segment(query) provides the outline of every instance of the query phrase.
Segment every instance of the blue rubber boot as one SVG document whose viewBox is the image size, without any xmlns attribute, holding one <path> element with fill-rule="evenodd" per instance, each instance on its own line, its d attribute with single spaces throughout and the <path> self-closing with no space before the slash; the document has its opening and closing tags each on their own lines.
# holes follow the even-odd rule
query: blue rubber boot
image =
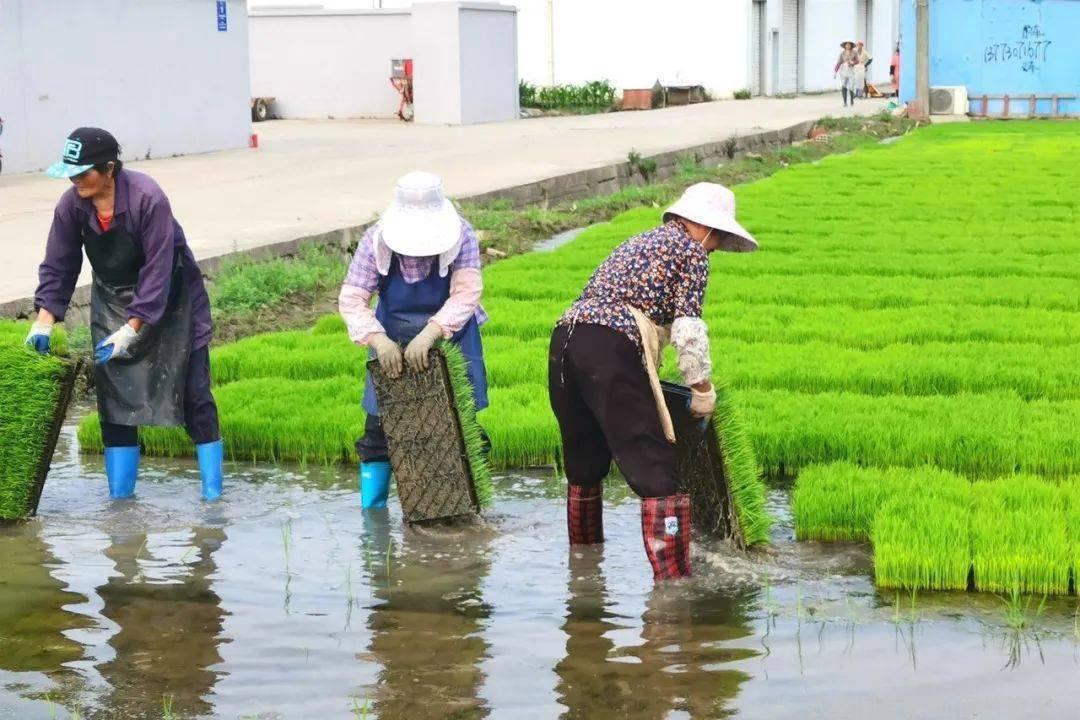
<svg viewBox="0 0 1080 720">
<path fill-rule="evenodd" d="M 389 492 L 391 471 L 390 462 L 369 462 L 360 464 L 359 480 L 362 508 L 366 509 L 379 508 L 385 508 Z"/>
<path fill-rule="evenodd" d="M 130 447 L 106 447 L 104 451 L 106 476 L 108 480 L 110 496 L 113 499 L 124 499 L 132 497 L 136 484 L 140 455 L 140 449 L 137 445 Z"/>
<path fill-rule="evenodd" d="M 223 443 L 220 439 L 213 442 L 195 445 L 202 482 L 202 496 L 204 500 L 211 501 L 217 500 L 221 496 L 223 488 L 223 460 L 224 454 Z"/>
</svg>

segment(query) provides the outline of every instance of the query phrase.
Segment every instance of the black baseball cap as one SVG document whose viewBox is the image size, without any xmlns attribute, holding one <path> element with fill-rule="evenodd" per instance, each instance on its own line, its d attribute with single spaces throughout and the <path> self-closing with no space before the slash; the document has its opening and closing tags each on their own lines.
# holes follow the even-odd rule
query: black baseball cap
<svg viewBox="0 0 1080 720">
<path fill-rule="evenodd" d="M 47 169 L 46 174 L 55 178 L 71 178 L 84 172 L 94 166 L 119 159 L 120 148 L 114 136 L 104 129 L 91 127 L 81 127 L 71 132 L 65 143 L 62 158 Z"/>
</svg>

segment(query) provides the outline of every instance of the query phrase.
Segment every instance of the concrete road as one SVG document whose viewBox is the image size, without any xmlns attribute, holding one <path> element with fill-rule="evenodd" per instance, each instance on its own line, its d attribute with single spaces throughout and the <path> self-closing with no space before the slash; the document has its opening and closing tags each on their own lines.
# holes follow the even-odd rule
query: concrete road
<svg viewBox="0 0 1080 720">
<path fill-rule="evenodd" d="M 424 169 L 441 174 L 451 196 L 467 196 L 623 161 L 631 149 L 647 155 L 728 139 L 731 135 L 778 129 L 828 115 L 837 116 L 880 113 L 886 101 L 868 100 L 846 109 L 837 94 L 786 99 L 726 101 L 652 111 L 538 119 L 461 127 L 429 126 L 370 120 L 274 121 L 252 126 L 259 136 L 259 148 L 135 162 L 129 167 L 151 174 L 163 186 L 197 256 L 201 259 L 361 224 L 373 219 L 389 200 L 395 178 L 412 169 Z M 67 184 L 40 174 L 0 176 L 0 303 L 32 296 L 54 204 Z M 87 268 L 79 284 L 89 282 Z M 72 127 L 83 122 L 73 116 Z M 57 138 L 58 154 L 64 138 Z"/>
</svg>

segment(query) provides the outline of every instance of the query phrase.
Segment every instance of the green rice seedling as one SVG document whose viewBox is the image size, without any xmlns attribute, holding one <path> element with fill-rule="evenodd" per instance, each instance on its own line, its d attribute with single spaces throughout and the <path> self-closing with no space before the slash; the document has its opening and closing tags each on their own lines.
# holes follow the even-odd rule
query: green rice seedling
<svg viewBox="0 0 1080 720">
<path fill-rule="evenodd" d="M 1064 507 L 1066 530 L 1069 548 L 1070 564 L 1074 586 L 1080 583 L 1080 474 L 1061 481 L 1060 489 Z"/>
<path fill-rule="evenodd" d="M 723 281 L 709 286 L 709 301 L 715 304 L 738 303 L 758 303 L 807 307 L 824 307 L 843 306 L 861 310 L 914 307 L 941 304 L 981 305 L 1011 308 L 1025 308 L 1030 307 L 1074 312 L 1080 310 L 1080 298 L 1075 291 L 1075 281 L 1070 278 L 1019 276 L 983 277 L 962 275 L 934 278 L 911 276 L 804 274 L 784 274 L 746 276 L 725 275 Z"/>
<path fill-rule="evenodd" d="M 809 465 L 799 472 L 792 495 L 792 507 L 797 539 L 829 541 L 864 541 L 869 539 L 875 515 L 882 504 L 903 490 L 905 483 L 902 473 L 876 468 L 863 468 L 850 463 L 838 462 L 833 464 Z"/>
<path fill-rule="evenodd" d="M 490 505 L 494 493 L 490 466 L 486 451 L 482 428 L 477 420 L 477 414 L 472 385 L 469 380 L 467 362 L 459 347 L 451 343 L 441 343 L 440 347 L 447 360 L 447 366 L 468 462 L 477 501 L 482 508 Z"/>
<path fill-rule="evenodd" d="M 846 391 L 867 395 L 894 395 L 917 396 L 1012 392 L 1027 400 L 1043 398 L 1055 400 L 1080 398 L 1080 344 L 1045 346 L 1034 344 L 982 342 L 909 344 L 902 343 L 867 349 L 846 347 L 818 341 L 802 343 L 754 342 L 723 338 L 712 343 L 713 366 L 726 367 L 728 381 L 741 388 L 789 390 L 807 393 Z M 739 364 L 725 364 L 725 358 L 739 357 Z"/>
<path fill-rule="evenodd" d="M 810 464 L 852 459 L 871 466 L 921 466 L 928 463 L 970 476 L 991 477 L 1019 469 L 1024 472 L 1064 476 L 1080 470 L 1080 436 L 1073 429 L 1080 412 L 1080 401 L 1025 401 L 1011 394 L 964 394 L 946 397 L 867 396 L 855 393 L 828 393 L 808 394 L 779 391 L 744 390 L 735 395 L 746 418 L 758 457 L 766 469 L 790 472 Z"/>
<path fill-rule="evenodd" d="M 174 699 L 172 695 L 162 695 L 162 720 L 175 720 L 175 716 L 172 709 Z"/>
<path fill-rule="evenodd" d="M 226 452 L 230 459 L 240 461 L 307 461 L 326 465 L 356 461 L 354 442 L 363 432 L 365 416 L 360 406 L 362 386 L 355 378 L 337 376 L 319 380 L 290 380 L 271 378 L 237 381 L 215 389 Z M 153 427 L 140 429 L 140 441 L 147 454 L 162 456 L 189 456 L 194 453 L 190 440 L 182 428 Z M 78 439 L 84 451 L 101 452 L 102 448 L 99 417 L 92 412 L 79 424 Z"/>
<path fill-rule="evenodd" d="M 716 382 L 715 386 L 717 399 L 713 422 L 733 505 L 747 546 L 768 541 L 771 518 L 766 509 L 766 490 L 754 452 L 741 415 L 728 387 L 723 382 Z"/>
<path fill-rule="evenodd" d="M 63 385 L 70 373 L 70 367 L 62 360 L 29 350 L 21 345 L 0 346 L 0 519 L 17 519 L 26 517 L 34 512 L 35 490 L 42 463 L 49 460 L 43 456 L 52 451 L 50 433 L 64 402 Z"/>
<path fill-rule="evenodd" d="M 337 376 L 349 376 L 362 383 L 365 373 L 366 351 L 352 343 L 346 335 L 316 335 L 309 332 L 295 331 L 265 334 L 251 337 L 213 350 L 211 354 L 212 375 L 216 383 L 223 385 L 237 380 L 267 377 L 306 380 Z"/>
<path fill-rule="evenodd" d="M 347 329 L 343 318 L 338 314 L 325 316 L 316 321 L 311 330 L 311 334 L 316 335 L 338 335 L 347 334 Z"/>
<path fill-rule="evenodd" d="M 972 555 L 976 588 L 994 592 L 1009 592 L 1016 587 L 1021 593 L 1064 594 L 1069 591 L 1070 561 L 1063 497 L 1057 485 L 1037 477 L 1018 475 L 991 481 L 976 482 L 973 486 L 973 509 L 971 523 Z"/>
<path fill-rule="evenodd" d="M 489 392 L 490 406 L 479 415 L 480 421 L 488 431 L 492 442 L 491 461 L 493 468 L 529 467 L 555 464 L 558 460 L 561 441 L 558 425 L 550 408 L 546 385 L 528 384 L 509 388 L 491 388 Z"/>
<path fill-rule="evenodd" d="M 959 476 L 930 468 L 910 471 L 904 482 L 893 483 L 891 496 L 883 502 L 874 514 L 870 534 L 874 549 L 875 581 L 879 587 L 909 589 L 913 594 L 919 589 L 946 590 L 967 590 L 971 564 L 970 524 L 971 518 L 972 487 L 969 481 Z"/>
</svg>

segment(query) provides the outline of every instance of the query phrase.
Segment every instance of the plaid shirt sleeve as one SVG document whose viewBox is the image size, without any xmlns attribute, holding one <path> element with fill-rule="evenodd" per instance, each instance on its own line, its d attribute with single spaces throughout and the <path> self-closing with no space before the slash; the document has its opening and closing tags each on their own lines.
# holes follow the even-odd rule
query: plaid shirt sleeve
<svg viewBox="0 0 1080 720">
<path fill-rule="evenodd" d="M 348 285 L 373 293 L 377 292 L 379 279 L 374 250 L 374 235 L 377 226 L 372 226 L 365 233 L 359 243 L 353 259 L 350 265 L 344 283 Z"/>
<path fill-rule="evenodd" d="M 450 296 L 441 309 L 430 319 L 442 329 L 444 337 L 448 338 L 461 329 L 475 316 L 481 323 L 487 319 L 479 303 L 482 293 L 482 280 L 478 238 L 470 223 L 462 220 L 462 244 L 458 255 L 450 266 L 451 280 Z"/>
<path fill-rule="evenodd" d="M 450 266 L 451 271 L 468 268 L 477 269 L 481 268 L 479 245 L 479 239 L 474 229 L 468 221 L 462 219 L 462 241 L 461 248 L 457 257 Z"/>
</svg>

